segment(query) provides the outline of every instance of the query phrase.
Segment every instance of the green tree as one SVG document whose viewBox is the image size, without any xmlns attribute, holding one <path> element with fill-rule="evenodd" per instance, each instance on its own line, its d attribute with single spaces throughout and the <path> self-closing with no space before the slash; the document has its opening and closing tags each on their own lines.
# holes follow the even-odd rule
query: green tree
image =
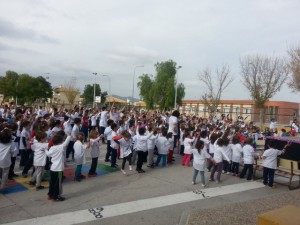
<svg viewBox="0 0 300 225">
<path fill-rule="evenodd" d="M 175 76 L 177 71 L 175 62 L 171 60 L 163 62 L 155 63 L 156 73 L 157 73 L 153 80 L 147 74 L 140 77 L 140 81 L 138 84 L 140 91 L 140 95 L 146 103 L 148 109 L 152 108 L 156 105 L 158 105 L 160 110 L 164 109 L 168 110 L 173 108 L 174 104 L 175 92 Z M 177 84 L 177 103 L 181 104 L 183 98 L 185 94 L 185 89 L 183 84 Z"/>
<path fill-rule="evenodd" d="M 19 74 L 17 89 L 18 104 L 25 104 L 25 103 L 29 104 L 29 105 L 38 100 L 38 101 L 45 102 L 47 99 L 52 97 L 52 89 L 51 85 L 45 78 L 41 76 L 37 77 L 33 77 L 27 74 L 21 74 L 20 76 Z"/>
<path fill-rule="evenodd" d="M 17 87 L 19 75 L 16 72 L 12 71 L 6 71 L 6 72 L 5 76 L 1 77 L 0 80 L 0 93 L 4 95 L 4 99 L 7 100 L 12 97 L 14 97 L 15 99 L 17 92 Z"/>
<path fill-rule="evenodd" d="M 154 100 L 152 92 L 152 90 L 154 82 L 150 77 L 152 75 L 145 74 L 139 77 L 140 81 L 138 83 L 138 87 L 140 90 L 140 95 L 142 99 L 146 104 L 146 108 L 149 109 L 153 109 L 154 107 Z"/>
<path fill-rule="evenodd" d="M 94 89 L 94 85 L 92 84 L 87 84 L 89 85 L 85 85 L 83 95 L 86 104 L 91 104 L 93 103 Z M 95 96 L 101 96 L 101 103 L 104 103 L 106 99 L 107 95 L 107 92 L 101 92 L 101 88 L 99 84 L 95 84 Z"/>
<path fill-rule="evenodd" d="M 45 78 L 41 76 L 37 77 L 30 76 L 29 74 L 20 74 L 20 75 L 13 71 L 7 71 L 5 76 L 0 78 L 0 93 L 4 95 L 5 101 L 12 97 L 18 99 L 18 104 L 26 104 L 24 103 L 31 104 L 37 100 L 44 101 L 48 98 L 52 98 L 52 90 L 51 83 L 47 82 Z"/>
</svg>

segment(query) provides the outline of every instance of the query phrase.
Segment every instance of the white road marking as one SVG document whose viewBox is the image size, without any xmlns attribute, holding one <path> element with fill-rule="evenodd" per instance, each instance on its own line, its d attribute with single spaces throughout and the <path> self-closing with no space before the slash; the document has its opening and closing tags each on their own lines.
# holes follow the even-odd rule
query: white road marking
<svg viewBox="0 0 300 225">
<path fill-rule="evenodd" d="M 248 182 L 244 183 L 230 185 L 204 189 L 193 192 L 191 191 L 182 193 L 156 197 L 112 205 L 110 205 L 92 209 L 81 210 L 42 217 L 7 223 L 7 225 L 44 225 L 61 224 L 68 225 L 82 223 L 97 220 L 97 219 L 113 217 L 146 210 L 178 204 L 183 203 L 190 202 L 203 199 L 250 190 L 264 187 L 263 183 L 255 182 Z"/>
</svg>

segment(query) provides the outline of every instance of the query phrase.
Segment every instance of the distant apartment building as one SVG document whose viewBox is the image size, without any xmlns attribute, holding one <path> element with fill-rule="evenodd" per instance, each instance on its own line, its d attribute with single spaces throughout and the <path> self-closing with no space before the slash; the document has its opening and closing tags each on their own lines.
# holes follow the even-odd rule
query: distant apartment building
<svg viewBox="0 0 300 225">
<path fill-rule="evenodd" d="M 70 102 L 68 97 L 70 90 L 67 89 L 67 88 L 60 86 L 62 87 L 54 88 L 53 91 L 53 95 L 52 99 L 48 99 L 48 102 L 53 105 L 66 106 L 77 105 L 81 105 L 81 104 L 83 100 L 80 95 L 80 93 L 79 91 L 75 91 L 72 95 L 74 96 L 70 99 L 74 102 Z"/>
<path fill-rule="evenodd" d="M 279 101 L 270 101 L 265 104 L 263 118 L 264 123 L 269 123 L 273 117 L 278 124 L 289 124 L 294 118 L 299 119 L 300 103 L 293 102 Z M 255 107 L 254 101 L 250 100 L 222 100 L 217 110 L 219 114 L 223 114 L 227 115 L 234 120 L 236 120 L 238 116 L 242 116 L 247 121 L 259 122 L 259 116 L 260 112 L 259 108 Z M 183 100 L 182 105 L 180 108 L 181 113 L 185 113 L 191 115 L 196 115 L 202 117 L 208 117 L 210 113 L 205 104 L 200 100 Z"/>
</svg>

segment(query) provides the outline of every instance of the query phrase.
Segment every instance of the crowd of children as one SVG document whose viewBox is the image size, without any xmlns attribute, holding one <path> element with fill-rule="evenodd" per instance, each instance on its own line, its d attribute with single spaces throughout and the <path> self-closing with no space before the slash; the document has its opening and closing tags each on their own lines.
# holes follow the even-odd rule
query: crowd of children
<svg viewBox="0 0 300 225">
<path fill-rule="evenodd" d="M 118 168 L 117 159 L 122 159 L 121 173 L 126 174 L 125 166 L 128 161 L 130 172 L 135 164 L 137 173 L 144 173 L 143 164 L 147 162 L 147 167 L 152 168 L 160 166 L 165 168 L 172 164 L 174 160 L 173 152 L 177 152 L 183 156 L 181 162 L 182 166 L 189 167 L 192 159 L 194 171 L 192 178 L 192 184 L 196 184 L 197 176 L 200 172 L 201 186 L 206 186 L 204 172 L 210 171 L 210 181 L 221 182 L 221 174 L 224 173 L 241 178 L 252 179 L 254 158 L 259 156 L 255 151 L 255 145 L 257 140 L 262 137 L 260 131 L 251 123 L 246 126 L 242 120 L 234 122 L 223 116 L 218 120 L 211 118 L 205 119 L 181 115 L 177 109 L 170 114 L 157 111 L 145 112 L 147 111 L 125 110 L 117 111 L 113 104 L 110 110 L 103 106 L 101 110 L 79 108 L 69 111 L 67 109 L 47 111 L 42 109 L 17 109 L 8 116 L 15 119 L 9 121 L 6 117 L 1 117 L 0 134 L 0 152 L 1 188 L 2 192 L 6 191 L 8 179 L 13 179 L 18 175 L 14 172 L 17 155 L 20 159 L 19 167 L 22 171 L 22 176 L 27 178 L 29 170 L 33 168 L 29 185 L 36 185 L 36 191 L 46 188 L 41 183 L 45 169 L 50 171 L 50 176 L 48 196 L 48 200 L 61 201 L 65 199 L 62 195 L 62 181 L 64 177 L 63 173 L 66 162 L 73 160 L 76 164 L 74 181 L 81 182 L 85 177 L 82 173 L 82 167 L 86 162 L 86 150 L 90 149 L 92 163 L 87 176 L 92 177 L 97 176 L 96 170 L 100 153 L 100 146 L 106 142 L 105 162 L 110 162 L 111 168 Z M 285 153 L 276 149 L 271 141 L 270 148 L 263 153 L 264 165 L 264 183 L 272 188 L 277 155 Z M 243 170 L 239 172 L 239 163 L 243 161 Z"/>
</svg>

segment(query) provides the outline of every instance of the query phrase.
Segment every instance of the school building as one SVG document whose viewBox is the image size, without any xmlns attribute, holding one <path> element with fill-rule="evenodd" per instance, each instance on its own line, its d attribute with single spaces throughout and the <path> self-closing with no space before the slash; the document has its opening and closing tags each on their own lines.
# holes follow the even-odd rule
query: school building
<svg viewBox="0 0 300 225">
<path fill-rule="evenodd" d="M 265 104 L 263 118 L 263 123 L 269 123 L 273 117 L 278 124 L 290 124 L 293 119 L 299 119 L 300 115 L 300 103 L 293 102 L 279 101 L 270 101 Z M 259 122 L 260 110 L 254 105 L 254 101 L 250 100 L 221 100 L 220 104 L 217 110 L 218 114 L 223 114 L 227 115 L 234 120 L 236 120 L 238 116 L 242 116 L 247 121 Z M 205 104 L 200 100 L 183 100 L 180 108 L 180 112 L 189 115 L 196 115 L 200 117 L 208 117 L 210 113 Z"/>
</svg>

